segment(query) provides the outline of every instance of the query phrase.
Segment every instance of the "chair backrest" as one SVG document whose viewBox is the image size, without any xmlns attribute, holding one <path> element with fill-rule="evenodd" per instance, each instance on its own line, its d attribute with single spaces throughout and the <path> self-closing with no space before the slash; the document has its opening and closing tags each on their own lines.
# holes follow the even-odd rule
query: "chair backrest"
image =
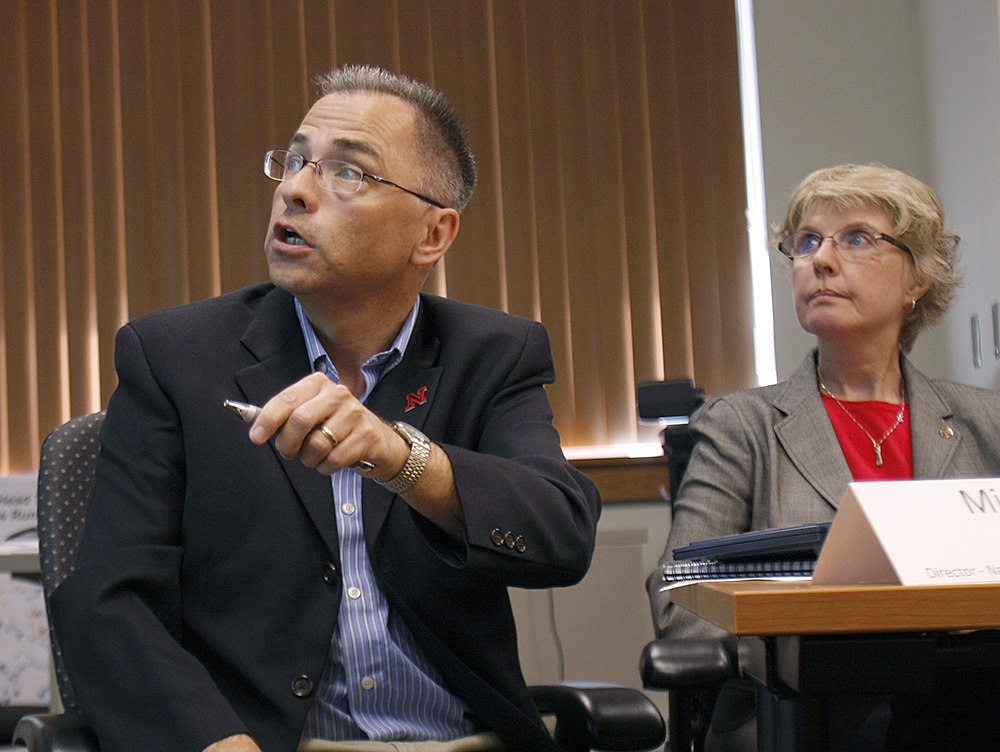
<svg viewBox="0 0 1000 752">
<path fill-rule="evenodd" d="M 47 608 L 50 596 L 59 584 L 74 570 L 85 519 L 87 506 L 93 485 L 96 463 L 100 450 L 99 432 L 106 413 L 102 412 L 76 417 L 53 431 L 43 442 L 38 480 L 38 523 L 41 578 Z M 64 709 L 77 710 L 74 692 L 64 668 L 62 656 L 50 617 L 49 624 L 55 674 Z"/>
</svg>

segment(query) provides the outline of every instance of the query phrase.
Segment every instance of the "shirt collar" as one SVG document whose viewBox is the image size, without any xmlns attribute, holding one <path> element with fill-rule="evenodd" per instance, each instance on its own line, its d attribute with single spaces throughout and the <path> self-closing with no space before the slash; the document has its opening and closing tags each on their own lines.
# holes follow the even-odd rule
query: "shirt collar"
<svg viewBox="0 0 1000 752">
<path fill-rule="evenodd" d="M 366 381 L 366 390 L 360 401 L 364 402 L 376 384 L 393 368 L 402 360 L 414 329 L 421 302 L 419 295 L 408 316 L 389 348 L 372 356 L 362 366 L 362 372 Z M 339 384 L 339 376 L 328 355 L 319 340 L 298 299 L 295 298 L 295 308 L 310 362 L 312 372 L 321 371 Z"/>
</svg>

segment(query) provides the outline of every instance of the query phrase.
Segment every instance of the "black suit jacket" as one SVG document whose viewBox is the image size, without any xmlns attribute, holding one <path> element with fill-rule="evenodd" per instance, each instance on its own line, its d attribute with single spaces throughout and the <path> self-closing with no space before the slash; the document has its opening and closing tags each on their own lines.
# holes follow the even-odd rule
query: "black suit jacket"
<svg viewBox="0 0 1000 752">
<path fill-rule="evenodd" d="M 325 661 L 341 598 L 336 521 L 329 479 L 248 440 L 246 424 L 221 406 L 226 398 L 261 404 L 311 371 L 291 297 L 268 284 L 140 318 L 120 331 L 115 352 L 120 384 L 111 399 L 102 435 L 102 451 L 77 569 L 53 595 L 53 617 L 79 703 L 106 750 L 196 751 L 229 734 L 249 732 L 267 752 L 294 751 Z M 484 730 L 496 731 L 513 751 L 554 749 L 531 702 L 520 669 L 507 586 L 546 587 L 572 584 L 583 578 L 592 557 L 600 503 L 595 487 L 564 461 L 543 386 L 554 378 L 546 331 L 537 323 L 433 296 L 424 296 L 418 322 L 403 361 L 381 381 L 368 400 L 369 407 L 387 420 L 401 419 L 421 429 L 444 448 L 451 460 L 466 522 L 466 541 L 458 544 L 392 494 L 369 480 L 363 482 L 364 528 L 372 565 L 381 586 L 451 690 L 466 702 Z M 525 546 L 497 545 L 509 532 Z"/>
</svg>

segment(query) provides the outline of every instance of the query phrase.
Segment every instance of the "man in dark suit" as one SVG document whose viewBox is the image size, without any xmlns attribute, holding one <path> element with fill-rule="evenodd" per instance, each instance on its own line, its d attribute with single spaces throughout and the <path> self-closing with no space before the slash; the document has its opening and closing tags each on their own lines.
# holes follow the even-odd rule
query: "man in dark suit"
<svg viewBox="0 0 1000 752">
<path fill-rule="evenodd" d="M 555 379 L 545 329 L 534 322 L 420 293 L 426 275 L 452 244 L 476 179 L 471 153 L 450 106 L 428 87 L 371 67 L 336 70 L 322 80 L 324 94 L 307 114 L 287 149 L 267 153 L 265 170 L 277 185 L 265 248 L 272 283 L 140 318 L 120 331 L 115 352 L 120 384 L 109 403 L 98 470 L 77 569 L 53 595 L 53 611 L 68 671 L 82 708 L 105 750 L 245 752 L 367 748 L 368 741 L 450 742 L 448 749 L 555 750 L 532 704 L 518 664 L 514 622 L 506 588 L 570 585 L 583 577 L 592 557 L 600 500 L 593 485 L 564 461 L 543 385 Z M 263 406 L 249 427 L 221 406 L 226 399 Z"/>
</svg>

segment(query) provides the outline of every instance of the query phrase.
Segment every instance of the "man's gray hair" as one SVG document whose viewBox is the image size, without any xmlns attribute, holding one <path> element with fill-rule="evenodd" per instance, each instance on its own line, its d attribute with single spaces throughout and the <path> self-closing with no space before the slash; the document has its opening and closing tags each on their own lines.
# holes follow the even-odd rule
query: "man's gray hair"
<svg viewBox="0 0 1000 752">
<path fill-rule="evenodd" d="M 317 77 L 323 96 L 347 92 L 376 92 L 395 96 L 413 105 L 419 113 L 417 134 L 418 144 L 425 156 L 426 163 L 417 190 L 461 212 L 471 199 L 477 180 L 475 161 L 463 128 L 453 108 L 443 95 L 425 84 L 400 74 L 395 74 L 375 66 L 346 66 Z"/>
</svg>

